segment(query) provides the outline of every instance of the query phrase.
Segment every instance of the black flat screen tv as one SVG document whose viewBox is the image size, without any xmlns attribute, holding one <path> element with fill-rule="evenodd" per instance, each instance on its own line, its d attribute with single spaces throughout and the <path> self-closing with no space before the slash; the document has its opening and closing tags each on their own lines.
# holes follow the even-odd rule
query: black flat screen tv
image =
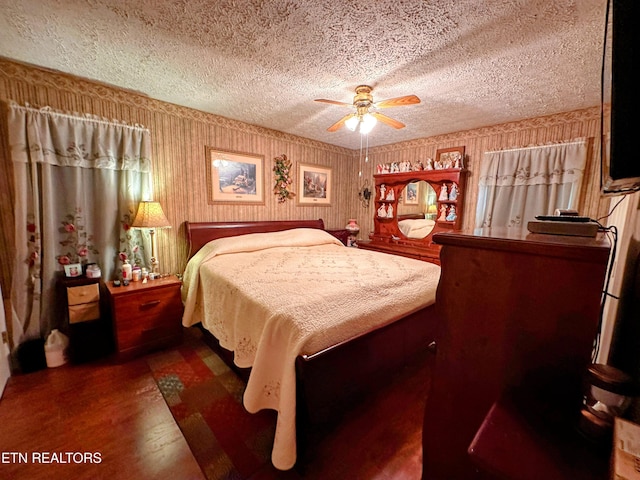
<svg viewBox="0 0 640 480">
<path fill-rule="evenodd" d="M 640 19 L 639 10 L 640 0 L 607 0 L 607 12 L 602 67 L 602 98 L 601 107 L 602 111 L 601 132 L 601 190 L 604 195 L 619 195 L 640 190 L 640 146 L 634 141 L 640 137 L 640 116 L 639 105 L 640 83 L 634 69 L 637 65 L 638 46 L 640 34 L 638 23 Z"/>
</svg>

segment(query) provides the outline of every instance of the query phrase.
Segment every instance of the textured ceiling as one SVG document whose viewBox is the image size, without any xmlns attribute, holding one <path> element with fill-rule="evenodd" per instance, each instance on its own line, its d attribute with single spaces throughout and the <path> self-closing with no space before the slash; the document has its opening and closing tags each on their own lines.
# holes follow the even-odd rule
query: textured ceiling
<svg viewBox="0 0 640 480">
<path fill-rule="evenodd" d="M 368 137 L 370 147 L 593 106 L 600 103 L 600 74 L 606 0 L 359 0 L 0 0 L 0 56 L 34 64 L 144 93 L 153 98 L 348 148 L 360 148 L 360 136 L 343 128 L 332 134 L 325 130 L 351 110 L 347 107 L 315 102 L 318 97 L 351 103 L 358 84 L 372 85 L 374 101 L 414 94 L 422 100 L 420 104 L 385 109 L 383 113 L 408 125 L 400 131 L 379 123 Z"/>
</svg>

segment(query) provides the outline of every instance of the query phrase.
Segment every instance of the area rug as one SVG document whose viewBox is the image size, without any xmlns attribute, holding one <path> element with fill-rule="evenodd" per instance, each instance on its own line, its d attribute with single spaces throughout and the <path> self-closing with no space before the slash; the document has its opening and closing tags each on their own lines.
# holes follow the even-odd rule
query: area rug
<svg viewBox="0 0 640 480">
<path fill-rule="evenodd" d="M 270 465 L 270 457 L 276 422 L 275 411 L 263 411 L 256 414 L 248 414 L 241 403 L 245 384 L 203 341 L 199 329 L 186 329 L 185 340 L 179 347 L 149 356 L 147 362 L 162 394 L 204 474 L 208 480 L 234 480 L 249 479 L 266 465 Z"/>
<path fill-rule="evenodd" d="M 313 448 L 313 455 L 298 468 L 283 472 L 274 468 L 270 459 L 276 423 L 276 412 L 267 410 L 252 414 L 247 413 L 241 402 L 246 383 L 223 362 L 205 342 L 198 328 L 185 329 L 185 341 L 174 349 L 162 351 L 147 357 L 147 362 L 165 400 L 205 476 L 209 480 L 295 480 L 420 478 L 422 463 L 422 420 L 429 383 L 429 354 L 425 351 L 411 366 L 395 372 L 394 378 L 382 383 L 384 387 L 353 408 L 345 410 L 343 417 Z"/>
</svg>

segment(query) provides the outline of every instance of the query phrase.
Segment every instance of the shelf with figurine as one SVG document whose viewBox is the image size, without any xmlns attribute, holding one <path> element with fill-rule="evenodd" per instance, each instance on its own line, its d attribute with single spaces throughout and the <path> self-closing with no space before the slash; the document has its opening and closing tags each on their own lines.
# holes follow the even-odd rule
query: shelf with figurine
<svg viewBox="0 0 640 480">
<path fill-rule="evenodd" d="M 464 170 L 464 153 L 465 147 L 452 147 L 454 148 L 442 149 L 437 150 L 436 159 L 428 158 L 424 160 L 418 159 L 413 165 L 410 161 L 397 162 L 393 162 L 385 164 L 378 164 L 376 167 L 376 175 L 388 175 L 418 171 Z"/>
</svg>

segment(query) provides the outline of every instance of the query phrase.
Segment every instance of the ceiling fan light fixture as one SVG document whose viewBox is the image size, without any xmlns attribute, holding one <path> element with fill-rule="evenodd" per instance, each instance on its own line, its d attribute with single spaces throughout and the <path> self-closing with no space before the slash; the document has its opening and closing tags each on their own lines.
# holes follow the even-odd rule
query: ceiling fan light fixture
<svg viewBox="0 0 640 480">
<path fill-rule="evenodd" d="M 392 118 L 382 114 L 377 111 L 380 108 L 386 108 L 416 104 L 420 103 L 420 99 L 414 95 L 408 95 L 389 99 L 377 102 L 373 102 L 373 98 L 371 94 L 372 88 L 366 85 L 361 85 L 356 88 L 356 94 L 351 104 L 340 101 L 324 99 L 317 99 L 314 101 L 347 107 L 355 108 L 355 112 L 345 115 L 326 130 L 333 133 L 344 126 L 351 131 L 358 131 L 364 135 L 368 134 L 374 127 L 378 120 L 391 127 L 396 129 L 405 128 L 404 124 Z M 373 107 L 373 113 L 369 110 Z"/>
<path fill-rule="evenodd" d="M 369 113 L 367 113 L 362 116 L 360 123 L 360 134 L 369 134 L 376 124 L 378 120 L 374 116 Z"/>
<path fill-rule="evenodd" d="M 345 121 L 345 126 L 351 131 L 355 131 L 357 127 L 360 122 L 360 118 L 358 116 L 354 115 Z"/>
</svg>

